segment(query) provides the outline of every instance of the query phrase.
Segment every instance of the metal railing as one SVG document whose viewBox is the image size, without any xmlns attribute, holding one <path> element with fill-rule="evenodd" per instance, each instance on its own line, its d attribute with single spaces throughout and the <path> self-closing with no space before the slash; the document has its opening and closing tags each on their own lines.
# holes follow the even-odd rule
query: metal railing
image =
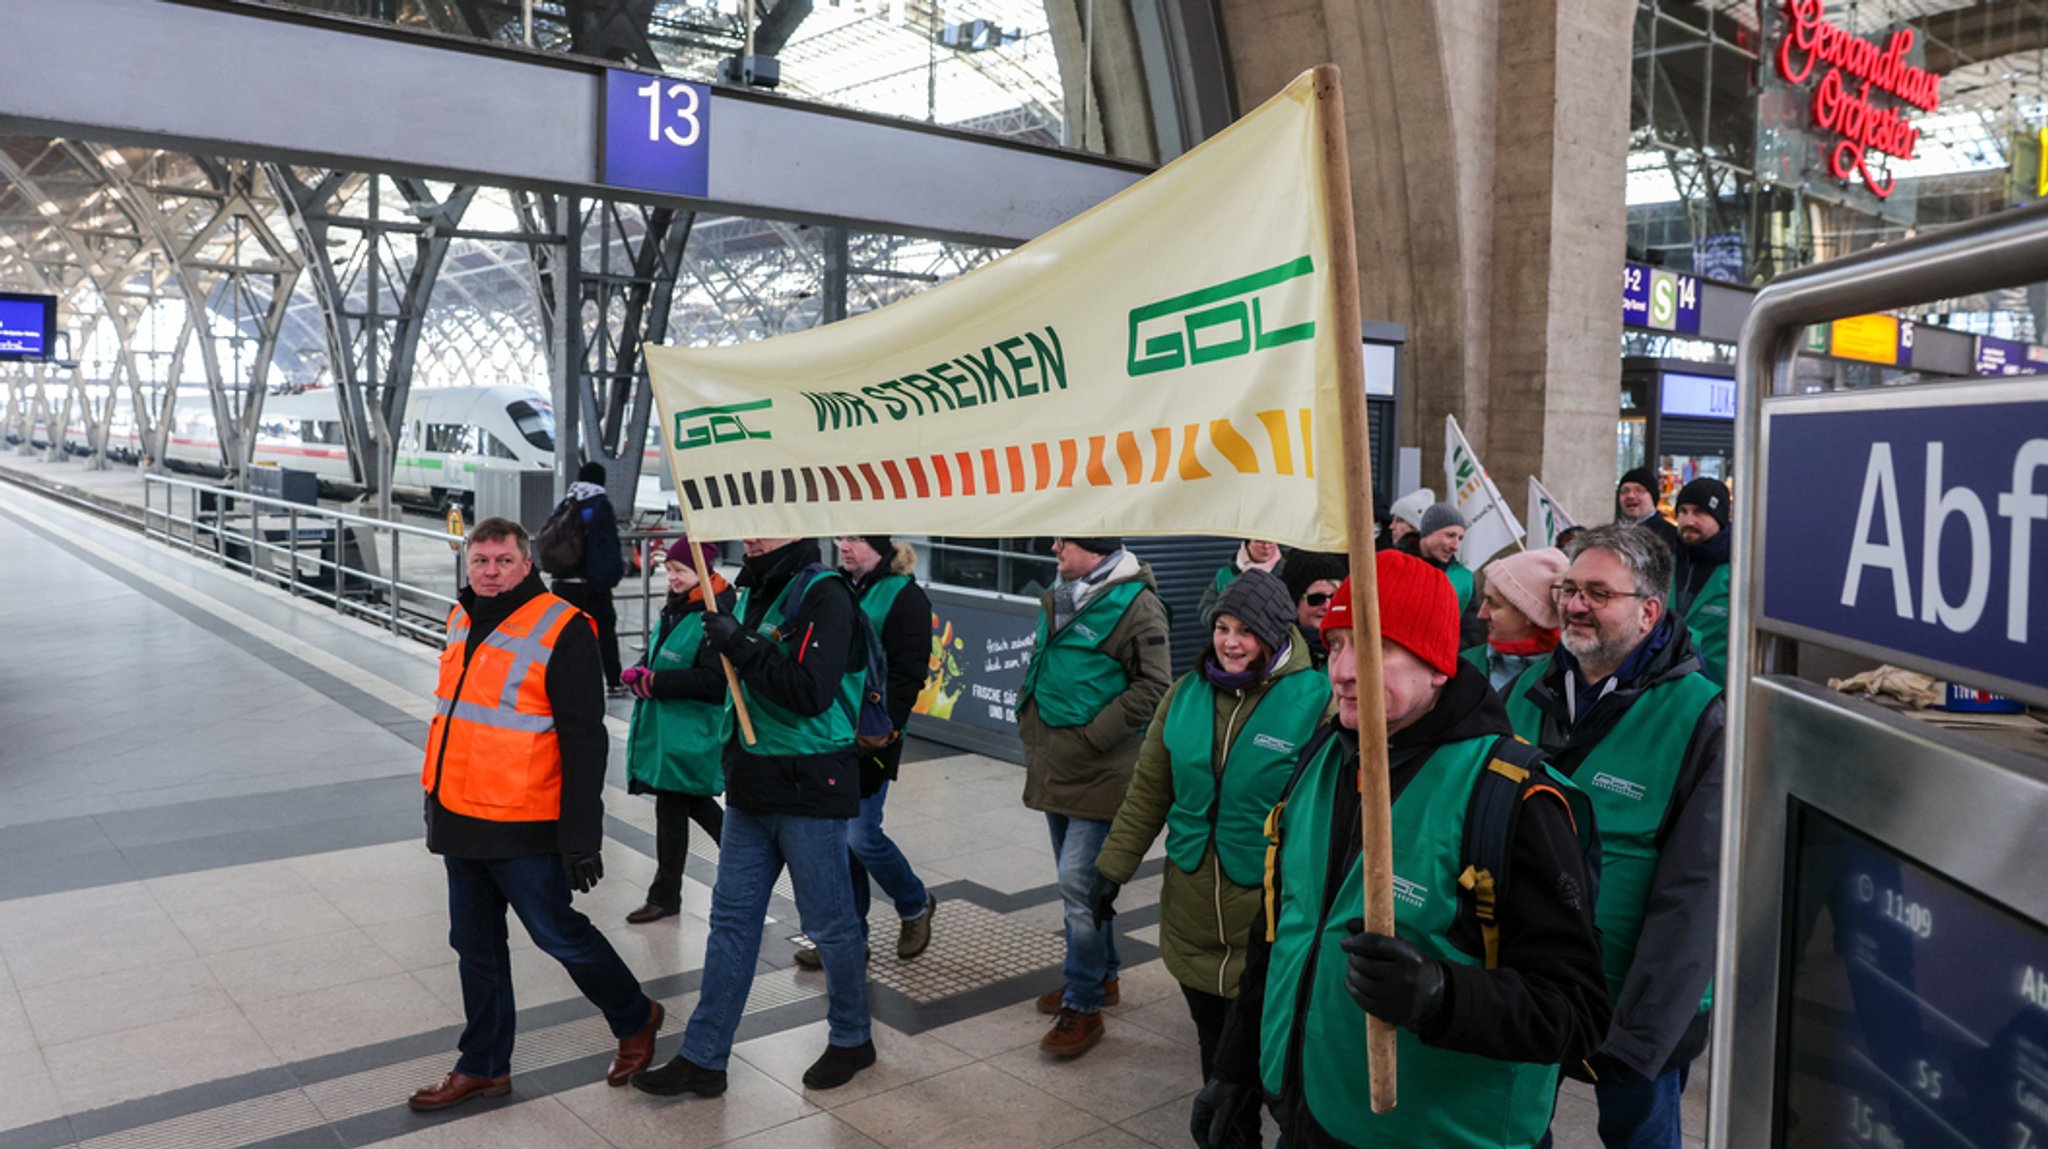
<svg viewBox="0 0 2048 1149">
<path fill-rule="evenodd" d="M 289 591 L 384 625 L 392 632 L 436 645 L 444 641 L 447 612 L 456 603 L 455 592 L 464 582 L 460 546 L 448 557 L 449 582 L 431 585 L 403 581 L 403 540 L 412 539 L 416 548 L 450 546 L 451 537 L 442 532 L 161 475 L 144 475 L 142 525 L 144 534 Z M 413 567 L 425 570 L 437 565 L 416 553 Z"/>
</svg>

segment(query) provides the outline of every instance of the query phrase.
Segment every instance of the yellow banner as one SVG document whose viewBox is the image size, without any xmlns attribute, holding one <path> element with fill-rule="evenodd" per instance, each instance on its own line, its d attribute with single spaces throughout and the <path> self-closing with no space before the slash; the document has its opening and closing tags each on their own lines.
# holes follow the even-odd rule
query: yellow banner
<svg viewBox="0 0 2048 1149">
<path fill-rule="evenodd" d="M 1276 97 L 1153 176 L 992 263 L 907 301 L 821 328 L 740 346 L 647 350 L 666 454 L 693 536 L 708 539 L 890 533 L 979 536 L 1205 534 L 1262 538 L 1314 549 L 1343 550 L 1345 535 L 1338 355 L 1362 352 L 1337 346 L 1316 95 L 1308 73 Z"/>
</svg>

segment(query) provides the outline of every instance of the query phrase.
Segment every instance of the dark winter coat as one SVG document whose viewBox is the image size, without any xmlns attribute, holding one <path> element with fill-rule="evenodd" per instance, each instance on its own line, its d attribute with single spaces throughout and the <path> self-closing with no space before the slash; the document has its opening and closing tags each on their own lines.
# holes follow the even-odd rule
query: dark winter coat
<svg viewBox="0 0 2048 1149">
<path fill-rule="evenodd" d="M 655 671 L 650 679 L 649 696 L 656 700 L 677 700 L 722 703 L 728 691 L 719 654 L 707 643 L 701 643 L 690 667 Z M 657 651 L 673 629 L 689 615 L 703 612 L 705 607 L 701 596 L 682 596 L 671 593 L 665 602 L 647 649 Z M 731 613 L 738 595 L 733 588 L 727 586 L 715 596 L 719 613 Z M 628 777 L 629 794 L 665 794 L 672 793 L 644 783 L 636 777 Z"/>
<path fill-rule="evenodd" d="M 907 545 L 898 543 L 886 569 L 879 568 L 867 580 L 854 586 L 856 598 L 864 598 L 876 579 L 887 574 L 900 574 L 912 579 L 898 594 L 877 632 L 888 666 L 887 697 L 892 727 L 900 736 L 880 752 L 862 761 L 862 794 L 873 794 L 883 781 L 896 781 L 903 751 L 902 734 L 930 672 L 932 649 L 932 607 L 929 597 L 914 579 L 915 555 Z"/>
</svg>

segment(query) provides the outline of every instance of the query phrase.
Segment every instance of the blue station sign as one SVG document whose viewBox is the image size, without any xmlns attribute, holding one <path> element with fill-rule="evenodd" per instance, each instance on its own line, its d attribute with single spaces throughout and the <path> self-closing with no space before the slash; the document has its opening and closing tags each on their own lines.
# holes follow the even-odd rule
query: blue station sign
<svg viewBox="0 0 2048 1149">
<path fill-rule="evenodd" d="M 1975 686 L 2048 701 L 2048 494 L 2048 382 L 1964 384 L 1770 400 L 1764 407 L 1767 472 L 1762 490 L 1764 534 L 1761 614 L 1773 623 L 1843 640 L 1844 645 Z"/>
<path fill-rule="evenodd" d="M 600 136 L 599 181 L 606 185 L 698 198 L 707 197 L 712 104 L 710 86 L 639 72 L 610 69 L 605 72 Z"/>
<path fill-rule="evenodd" d="M 1696 336 L 1700 329 L 1700 296 L 1699 281 L 1691 275 L 1654 268 L 1634 262 L 1625 262 L 1622 277 L 1624 326 L 1648 329 Z"/>
</svg>

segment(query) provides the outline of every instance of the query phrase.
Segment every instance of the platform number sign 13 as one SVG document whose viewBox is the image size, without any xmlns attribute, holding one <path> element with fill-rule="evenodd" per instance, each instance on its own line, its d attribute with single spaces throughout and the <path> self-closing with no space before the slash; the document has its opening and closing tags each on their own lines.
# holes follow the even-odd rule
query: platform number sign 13
<svg viewBox="0 0 2048 1149">
<path fill-rule="evenodd" d="M 712 105 L 709 85 L 625 70 L 606 70 L 600 136 L 599 181 L 607 185 L 701 198 L 708 194 L 708 161 Z"/>
</svg>

